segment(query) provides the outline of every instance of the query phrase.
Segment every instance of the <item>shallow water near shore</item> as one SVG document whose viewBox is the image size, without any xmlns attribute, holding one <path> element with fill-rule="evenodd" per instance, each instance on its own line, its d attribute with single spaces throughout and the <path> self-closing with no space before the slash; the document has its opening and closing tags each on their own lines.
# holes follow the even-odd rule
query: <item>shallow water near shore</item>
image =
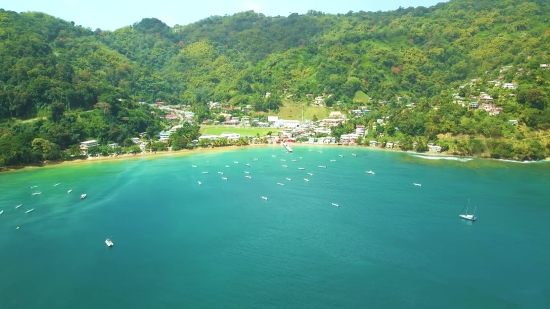
<svg viewBox="0 0 550 309">
<path fill-rule="evenodd" d="M 439 160 L 414 154 L 336 147 L 319 147 L 302 145 L 287 154 L 282 146 L 241 149 L 229 151 L 57 166 L 16 171 L 0 175 L 0 258 L 3 269 L 0 278 L 1 308 L 409 308 L 545 308 L 550 306 L 550 267 L 547 262 L 550 252 L 550 163 L 519 164 L 489 160 L 459 158 Z M 462 221 L 458 216 L 468 199 L 477 207 L 477 222 Z M 109 249 L 103 241 L 111 235 L 115 246 Z"/>
</svg>

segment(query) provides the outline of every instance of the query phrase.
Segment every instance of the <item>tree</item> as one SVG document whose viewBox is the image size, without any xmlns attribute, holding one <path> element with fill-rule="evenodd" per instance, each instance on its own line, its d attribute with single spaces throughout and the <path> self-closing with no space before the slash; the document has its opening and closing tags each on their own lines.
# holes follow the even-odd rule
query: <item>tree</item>
<svg viewBox="0 0 550 309">
<path fill-rule="evenodd" d="M 65 106 L 63 103 L 55 102 L 51 104 L 50 103 L 50 108 L 49 119 L 54 122 L 59 122 L 63 116 L 63 115 L 65 111 Z"/>
<path fill-rule="evenodd" d="M 111 105 L 108 103 L 103 102 L 99 102 L 95 104 L 94 107 L 95 108 L 103 111 L 103 115 L 109 114 L 111 109 Z"/>
<path fill-rule="evenodd" d="M 42 138 L 35 138 L 32 142 L 32 150 L 34 154 L 35 154 L 43 160 L 54 160 L 60 158 L 60 150 L 58 145 L 47 140 Z"/>
</svg>

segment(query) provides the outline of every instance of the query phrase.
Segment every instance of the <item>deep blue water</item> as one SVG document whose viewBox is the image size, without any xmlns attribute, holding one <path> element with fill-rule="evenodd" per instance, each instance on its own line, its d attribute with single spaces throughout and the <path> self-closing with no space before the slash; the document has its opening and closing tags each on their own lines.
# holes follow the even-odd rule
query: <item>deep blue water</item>
<svg viewBox="0 0 550 309">
<path fill-rule="evenodd" d="M 204 152 L 183 156 L 170 156 L 31 169 L 0 174 L 0 258 L 0 308 L 416 308 L 550 308 L 550 163 L 525 164 L 480 160 L 436 160 L 411 154 L 338 147 L 295 146 L 293 153 L 288 154 L 280 146 L 221 152 Z M 468 199 L 477 207 L 478 220 L 473 223 L 457 217 Z M 115 247 L 107 248 L 103 240 L 112 235 Z M 80 193 L 86 193 L 89 197 L 80 201 Z M 367 169 L 375 171 L 375 175 L 366 174 Z"/>
</svg>

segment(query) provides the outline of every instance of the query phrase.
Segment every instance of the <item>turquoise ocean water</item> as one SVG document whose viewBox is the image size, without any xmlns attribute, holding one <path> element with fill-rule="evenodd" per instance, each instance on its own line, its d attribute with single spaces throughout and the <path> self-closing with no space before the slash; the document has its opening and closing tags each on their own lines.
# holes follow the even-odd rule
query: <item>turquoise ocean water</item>
<svg viewBox="0 0 550 309">
<path fill-rule="evenodd" d="M 0 257 L 0 308 L 345 308 L 550 308 L 550 163 L 523 164 L 482 160 L 447 159 L 442 160 L 410 154 L 338 147 L 296 146 L 289 155 L 279 146 L 156 158 L 148 158 L 31 169 L 0 174 Z M 457 217 L 468 199 L 477 207 L 478 222 L 468 222 Z M 112 235 L 115 247 L 107 248 L 103 240 Z M 83 201 L 79 197 L 83 192 L 89 196 Z M 376 175 L 365 174 L 372 169 Z"/>
</svg>

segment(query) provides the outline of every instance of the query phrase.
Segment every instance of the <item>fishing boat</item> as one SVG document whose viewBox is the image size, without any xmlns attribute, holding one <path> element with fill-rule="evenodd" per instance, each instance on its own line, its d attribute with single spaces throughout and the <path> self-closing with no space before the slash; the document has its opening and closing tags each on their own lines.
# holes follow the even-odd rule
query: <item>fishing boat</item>
<svg viewBox="0 0 550 309">
<path fill-rule="evenodd" d="M 304 178 L 304 181 L 309 182 L 309 179 Z"/>
<path fill-rule="evenodd" d="M 87 195 L 88 194 L 81 194 L 81 199 L 85 199 Z"/>
<path fill-rule="evenodd" d="M 339 205 L 335 203 L 332 203 L 332 206 L 339 207 Z"/>
<path fill-rule="evenodd" d="M 69 189 L 67 193 L 71 193 L 72 191 L 72 189 L 70 189 L 70 191 Z"/>
<path fill-rule="evenodd" d="M 264 196 L 261 196 L 262 199 L 267 200 L 268 200 L 268 198 Z"/>
<path fill-rule="evenodd" d="M 277 183 L 277 185 L 281 186 L 285 186 L 284 185 L 283 183 Z"/>
<path fill-rule="evenodd" d="M 198 184 L 201 185 L 203 183 L 199 181 L 198 180 Z"/>
<path fill-rule="evenodd" d="M 474 209 L 474 210 L 473 214 L 468 214 L 468 208 L 470 201 L 469 199 L 459 216 L 463 219 L 471 221 L 476 221 L 477 217 L 476 219 L 475 215 L 477 209 L 477 205 Z"/>
<path fill-rule="evenodd" d="M 34 196 L 35 195 L 39 195 L 43 192 L 36 192 L 31 194 Z"/>
<path fill-rule="evenodd" d="M 325 168 L 326 169 L 328 167 L 324 166 L 317 166 L 320 168 Z"/>
<path fill-rule="evenodd" d="M 417 183 L 413 183 L 414 186 L 420 186 L 418 187 L 423 186 L 421 184 Z"/>
<path fill-rule="evenodd" d="M 290 178 L 286 178 L 286 180 L 291 181 L 293 180 Z"/>
<path fill-rule="evenodd" d="M 370 170 L 365 172 L 368 174 L 370 174 L 374 175 L 376 173 L 371 170 Z"/>
<path fill-rule="evenodd" d="M 282 144 L 288 152 L 292 152 L 293 151 L 291 147 L 285 142 L 282 143 Z"/>
<path fill-rule="evenodd" d="M 227 178 L 225 177 L 221 177 L 222 180 L 227 180 Z"/>
<path fill-rule="evenodd" d="M 26 211 L 25 213 L 27 214 L 33 211 L 35 209 L 33 208 L 31 209 Z"/>
<path fill-rule="evenodd" d="M 15 209 L 17 209 L 23 205 L 21 204 L 17 205 L 16 204 Z"/>
<path fill-rule="evenodd" d="M 248 175 L 244 177 L 251 179 L 249 178 L 253 178 L 252 177 Z"/>
<path fill-rule="evenodd" d="M 305 168 L 301 168 L 303 167 L 297 169 L 301 170 L 305 170 Z"/>
<path fill-rule="evenodd" d="M 106 245 L 109 247 L 115 246 L 114 245 L 114 244 L 111 239 L 107 238 L 105 241 Z"/>
</svg>

